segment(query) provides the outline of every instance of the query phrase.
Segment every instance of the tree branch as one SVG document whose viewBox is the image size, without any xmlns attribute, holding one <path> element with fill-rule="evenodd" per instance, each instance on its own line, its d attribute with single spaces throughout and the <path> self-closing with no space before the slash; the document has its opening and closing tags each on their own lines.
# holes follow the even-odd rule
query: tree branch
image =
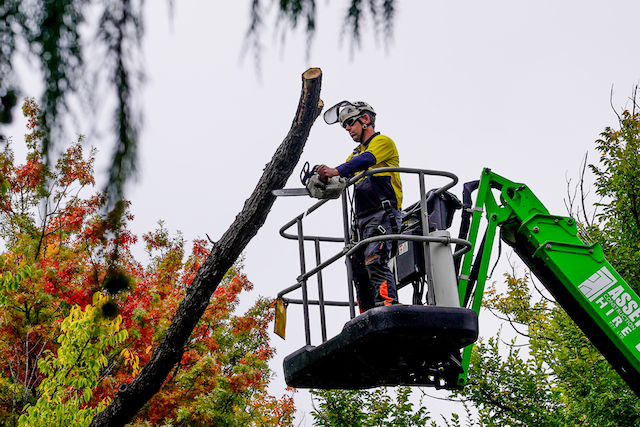
<svg viewBox="0 0 640 427">
<path fill-rule="evenodd" d="M 150 360 L 135 379 L 116 393 L 112 402 L 106 409 L 95 416 L 89 427 L 125 426 L 161 387 L 174 365 L 180 361 L 185 346 L 197 323 L 207 308 L 210 299 L 223 277 L 264 223 L 276 197 L 272 195 L 272 190 L 283 188 L 287 180 L 298 162 L 312 125 L 322 110 L 324 104 L 320 99 L 321 80 L 322 74 L 320 69 L 314 68 L 306 71 L 302 76 L 302 90 L 297 110 L 290 131 L 264 170 L 263 174 L 254 190 L 235 220 L 212 249 L 210 254 L 198 271 L 196 276 L 188 288 L 185 297 L 181 303 L 163 340 L 154 351 Z"/>
</svg>

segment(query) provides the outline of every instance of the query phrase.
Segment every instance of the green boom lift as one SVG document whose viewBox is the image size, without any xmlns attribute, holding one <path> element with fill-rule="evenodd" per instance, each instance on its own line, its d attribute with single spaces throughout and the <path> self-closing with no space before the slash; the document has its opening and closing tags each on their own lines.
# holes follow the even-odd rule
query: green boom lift
<svg viewBox="0 0 640 427">
<path fill-rule="evenodd" d="M 513 249 L 634 391 L 640 396 L 640 298 L 606 260 L 600 244 L 586 244 L 578 236 L 578 225 L 573 218 L 550 214 L 528 186 L 510 181 L 485 168 L 479 181 L 464 184 L 462 204 L 448 190 L 458 182 L 455 175 L 446 172 L 404 168 L 383 168 L 417 176 L 420 190 L 419 201 L 403 211 L 403 227 L 398 235 L 377 236 L 371 239 L 396 239 L 399 249 L 394 264 L 399 288 L 413 285 L 413 304 L 376 308 L 356 317 L 349 255 L 372 240 L 355 241 L 351 239 L 348 187 L 373 171 L 367 171 L 349 180 L 342 196 L 343 237 L 308 236 L 303 233 L 303 220 L 330 200 L 322 200 L 282 227 L 280 234 L 285 238 L 298 240 L 301 272 L 295 284 L 279 293 L 277 303 L 280 314 L 290 303 L 303 305 L 306 345 L 284 359 L 285 380 L 291 386 L 302 388 L 328 388 L 359 389 L 387 385 L 419 385 L 458 390 L 466 384 L 471 351 L 478 335 L 478 317 L 496 235 Z M 322 273 L 324 268 L 343 257 L 347 266 L 347 301 L 325 301 Z M 326 339 L 326 306 L 344 306 L 350 309 L 351 318 L 337 336 Z M 319 306 L 322 343 L 316 346 L 311 344 L 309 306 Z M 463 212 L 458 238 L 450 237 L 448 231 L 453 214 L 461 206 Z M 340 252 L 322 261 L 320 245 L 329 242 L 343 244 Z M 305 242 L 314 242 L 316 266 L 307 272 L 305 258 Z M 448 184 L 427 192 L 425 182 L 427 175 L 449 178 Z M 316 275 L 318 287 L 317 299 L 309 297 L 308 280 Z M 301 300 L 286 296 L 299 288 L 302 292 Z M 286 233 L 294 225 L 298 225 L 296 234 Z M 278 316 L 276 327 L 282 330 L 282 318 Z M 476 192 L 475 204 L 471 204 L 471 194 Z"/>
</svg>

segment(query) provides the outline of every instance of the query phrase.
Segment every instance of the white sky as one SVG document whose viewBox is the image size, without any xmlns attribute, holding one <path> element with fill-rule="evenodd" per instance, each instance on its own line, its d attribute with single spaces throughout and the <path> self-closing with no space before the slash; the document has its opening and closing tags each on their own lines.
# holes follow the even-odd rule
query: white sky
<svg viewBox="0 0 640 427">
<path fill-rule="evenodd" d="M 170 230 L 181 230 L 187 239 L 209 236 L 215 241 L 227 229 L 251 193 L 264 167 L 289 130 L 301 90 L 301 75 L 308 67 L 320 67 L 324 73 L 321 97 L 327 107 L 343 99 L 368 101 L 378 111 L 377 129 L 396 141 L 402 166 L 446 170 L 457 174 L 462 182 L 477 179 L 485 166 L 512 180 L 528 184 L 552 213 L 565 214 L 566 176 L 576 178 L 581 159 L 588 150 L 592 163 L 597 160 L 593 142 L 606 127 L 618 125 L 610 103 L 610 93 L 613 86 L 613 105 L 620 111 L 640 78 L 638 2 L 634 0 L 605 1 L 486 1 L 424 2 L 398 0 L 394 39 L 387 53 L 367 30 L 361 48 L 351 60 L 348 39 L 340 46 L 340 30 L 346 2 L 318 0 L 317 30 L 310 61 L 305 60 L 305 36 L 301 30 L 289 36 L 283 48 L 272 30 L 274 19 L 266 19 L 261 77 L 257 77 L 251 57 L 239 61 L 249 17 L 249 1 L 218 2 L 176 0 L 174 20 L 170 20 L 165 2 L 146 2 L 145 59 L 148 81 L 143 93 L 145 126 L 140 148 L 140 177 L 129 193 L 135 218 L 130 228 L 139 235 L 153 229 L 160 218 Z M 277 230 L 311 204 L 308 198 L 278 199 L 264 227 L 246 249 L 245 271 L 255 287 L 254 295 L 274 296 L 278 291 L 295 283 L 299 270 L 296 242 L 282 240 Z M 327 126 L 320 118 L 313 128 L 300 163 L 287 187 L 299 187 L 298 174 L 303 162 L 336 165 L 344 161 L 354 144 L 340 126 Z M 284 388 L 281 359 L 304 344 L 299 309 L 290 307 L 286 342 L 274 335 L 273 342 L 278 352 L 272 365 L 277 374 L 272 391 L 279 396 Z M 341 266 L 325 283 L 339 299 L 347 296 Z M 340 235 L 339 211 L 330 208 L 318 228 L 329 227 Z M 304 412 L 311 410 L 307 393 L 299 393 L 295 403 Z M 335 333 L 339 332 L 347 314 L 331 312 Z M 446 411 L 438 400 L 425 401 L 433 416 Z M 24 128 L 20 120 L 7 132 L 18 142 Z M 37 86 L 25 81 L 25 95 L 38 97 Z M 406 205 L 416 200 L 407 181 Z M 104 157 L 111 151 L 103 145 L 97 145 Z M 312 425 L 308 412 L 301 425 Z M 452 191 L 461 196 L 460 184 Z M 319 344 L 317 331 L 313 336 L 314 344 Z M 248 305 L 255 297 L 249 297 L 242 303 Z"/>
</svg>

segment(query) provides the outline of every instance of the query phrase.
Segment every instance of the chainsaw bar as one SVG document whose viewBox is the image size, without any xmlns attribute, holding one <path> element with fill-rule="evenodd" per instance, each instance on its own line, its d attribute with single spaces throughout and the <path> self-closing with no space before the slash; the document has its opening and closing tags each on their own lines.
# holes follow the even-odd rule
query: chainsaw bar
<svg viewBox="0 0 640 427">
<path fill-rule="evenodd" d="M 272 191 L 272 194 L 276 196 L 310 196 L 310 195 L 309 191 L 305 188 L 290 188 L 288 189 L 277 189 Z"/>
</svg>

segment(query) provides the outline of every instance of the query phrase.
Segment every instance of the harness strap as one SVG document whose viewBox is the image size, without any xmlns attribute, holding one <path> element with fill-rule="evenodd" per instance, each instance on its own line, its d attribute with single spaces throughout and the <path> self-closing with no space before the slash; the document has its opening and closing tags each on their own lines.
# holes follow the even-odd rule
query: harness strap
<svg viewBox="0 0 640 427">
<path fill-rule="evenodd" d="M 389 217 L 391 224 L 392 234 L 399 234 L 399 228 L 398 230 L 397 220 L 390 201 L 387 199 L 381 199 L 382 206 L 386 213 Z M 398 240 L 392 240 L 392 248 L 390 258 L 393 258 L 397 254 L 398 244 Z"/>
</svg>

